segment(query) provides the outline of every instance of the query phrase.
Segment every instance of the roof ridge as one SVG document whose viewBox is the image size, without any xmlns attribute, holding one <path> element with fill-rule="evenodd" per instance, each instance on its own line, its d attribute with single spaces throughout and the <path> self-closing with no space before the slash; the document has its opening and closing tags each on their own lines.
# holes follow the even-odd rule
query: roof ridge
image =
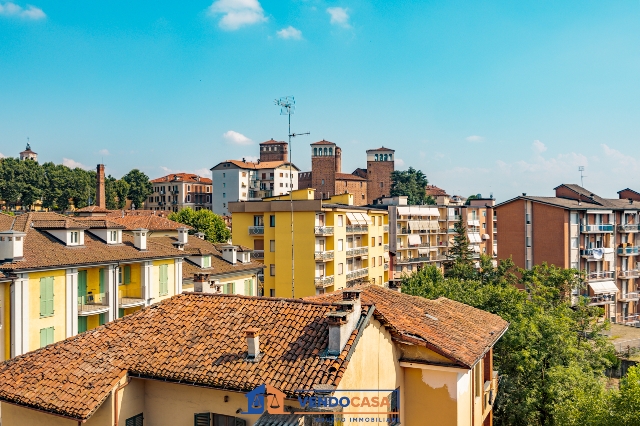
<svg viewBox="0 0 640 426">
<path fill-rule="evenodd" d="M 324 302 L 317 302 L 312 300 L 308 300 L 292 298 L 284 298 L 261 296 L 251 296 L 235 294 L 207 293 L 201 292 L 184 292 L 180 294 L 172 297 L 184 295 L 188 296 L 191 295 L 199 295 L 211 297 L 224 297 L 244 299 L 254 299 L 272 301 L 289 302 L 293 303 L 308 304 L 320 306 L 334 306 L 334 303 Z"/>
</svg>

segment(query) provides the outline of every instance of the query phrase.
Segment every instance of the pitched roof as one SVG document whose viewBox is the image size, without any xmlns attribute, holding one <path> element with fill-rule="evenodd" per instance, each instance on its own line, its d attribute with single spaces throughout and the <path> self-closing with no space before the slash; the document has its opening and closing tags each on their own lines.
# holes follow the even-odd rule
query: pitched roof
<svg viewBox="0 0 640 426">
<path fill-rule="evenodd" d="M 335 143 L 333 142 L 327 141 L 323 139 L 323 140 L 313 143 L 310 144 L 311 146 L 316 145 L 335 145 Z"/>
<path fill-rule="evenodd" d="M 153 215 L 127 215 L 123 217 L 110 216 L 109 220 L 124 226 L 126 230 L 132 230 L 142 228 L 152 231 L 173 231 L 179 229 L 177 228 L 185 227 L 189 229 L 194 229 L 191 227 L 181 223 L 170 220 L 164 217 Z"/>
<path fill-rule="evenodd" d="M 207 184 L 211 184 L 212 182 L 211 178 L 202 177 L 196 174 L 186 173 L 174 173 L 158 178 L 149 181 L 153 183 L 172 182 L 186 182 Z"/>
<path fill-rule="evenodd" d="M 445 190 L 442 189 L 434 185 L 427 185 L 425 189 L 425 191 L 426 195 L 431 196 L 444 196 L 448 195 Z"/>
<path fill-rule="evenodd" d="M 625 191 L 628 191 L 638 195 L 640 195 L 640 192 L 638 192 L 629 188 L 626 188 L 617 192 L 619 194 Z"/>
<path fill-rule="evenodd" d="M 353 286 L 362 290 L 361 296 L 363 304 L 375 305 L 376 309 L 374 314 L 390 331 L 395 341 L 424 346 L 448 358 L 457 364 L 470 368 L 491 348 L 508 328 L 508 323 L 498 316 L 446 298 L 440 298 L 433 300 L 404 294 L 376 285 Z M 308 297 L 304 300 L 311 300 L 332 302 L 341 299 L 342 290 L 322 295 Z"/>
<path fill-rule="evenodd" d="M 561 187 L 565 187 L 583 197 L 587 199 L 581 201 L 590 201 L 596 204 L 603 206 L 610 206 L 609 200 L 605 199 L 590 191 L 576 184 L 562 184 L 557 187 L 553 189 L 556 190 Z"/>
<path fill-rule="evenodd" d="M 284 141 L 277 141 L 272 138 L 270 140 L 260 143 L 260 145 L 280 144 L 286 144 L 286 142 Z"/>
<path fill-rule="evenodd" d="M 352 173 L 352 174 L 366 179 L 367 175 L 367 169 L 365 168 L 356 168 Z"/>
<path fill-rule="evenodd" d="M 136 248 L 133 243 L 133 237 L 126 235 L 122 236 L 122 244 L 110 245 L 90 233 L 90 226 L 78 222 L 79 227 L 89 231 L 85 233 L 83 246 L 67 246 L 46 231 L 53 229 L 60 229 L 59 226 L 64 225 L 66 220 L 76 222 L 76 221 L 55 213 L 43 212 L 34 212 L 17 216 L 10 226 L 3 226 L 1 230 L 12 230 L 25 232 L 23 252 L 23 259 L 0 264 L 0 270 L 19 270 L 56 267 L 77 266 L 87 264 L 99 264 L 118 261 L 129 261 L 147 259 L 173 257 L 183 257 L 184 253 L 178 250 L 154 243 L 152 239 L 148 239 L 147 250 L 143 251 Z M 1 225 L 7 222 L 0 221 Z M 71 229 L 77 227 L 73 225 Z"/>
<path fill-rule="evenodd" d="M 335 176 L 336 180 L 348 180 L 361 181 L 365 181 L 367 180 L 359 176 L 357 176 L 353 174 L 340 173 L 336 173 Z"/>
<path fill-rule="evenodd" d="M 226 163 L 230 163 L 235 165 L 240 168 L 245 169 L 257 170 L 260 169 L 274 169 L 283 166 L 287 166 L 290 164 L 296 171 L 300 171 L 295 165 L 289 162 L 285 161 L 268 161 L 254 162 L 250 162 L 239 160 L 226 160 L 213 167 L 214 168 L 221 164 Z"/>
<path fill-rule="evenodd" d="M 126 374 L 200 386 L 240 391 L 248 391 L 264 383 L 272 385 L 291 397 L 294 390 L 310 387 L 315 384 L 338 385 L 346 370 L 359 328 L 355 329 L 341 353 L 336 359 L 320 357 L 328 342 L 328 323 L 326 315 L 335 308 L 327 304 L 288 299 L 184 293 L 89 331 L 4 362 L 0 364 L 0 400 L 29 407 L 80 420 L 88 419 L 108 396 L 118 380 Z M 245 330 L 250 327 L 259 328 L 262 357 L 258 362 L 245 362 L 247 352 Z M 366 321 L 360 321 L 360 328 L 366 327 Z"/>
<path fill-rule="evenodd" d="M 554 197 L 528 196 L 520 196 L 501 202 L 494 207 L 499 207 L 521 199 L 545 204 L 565 209 L 580 210 L 601 210 L 622 209 L 627 208 L 630 206 L 627 200 L 611 199 L 606 199 L 606 205 L 590 203 L 584 200 L 581 202 L 573 199 Z"/>
<path fill-rule="evenodd" d="M 104 217 L 81 217 L 76 219 L 77 222 L 81 223 L 90 228 L 95 229 L 125 229 L 125 226 L 114 221 L 107 219 Z"/>
<path fill-rule="evenodd" d="M 75 212 L 80 213 L 88 212 L 93 213 L 107 213 L 111 210 L 95 205 L 91 205 L 93 206 L 88 206 L 75 210 Z"/>
<path fill-rule="evenodd" d="M 383 146 L 379 148 L 371 149 L 367 150 L 367 152 L 382 151 L 391 151 L 395 152 L 396 151 L 390 148 L 387 148 Z"/>
</svg>

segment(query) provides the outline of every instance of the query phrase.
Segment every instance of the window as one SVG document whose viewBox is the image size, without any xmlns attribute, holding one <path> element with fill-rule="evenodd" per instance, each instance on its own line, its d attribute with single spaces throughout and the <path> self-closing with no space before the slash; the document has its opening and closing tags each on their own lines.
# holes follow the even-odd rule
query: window
<svg viewBox="0 0 640 426">
<path fill-rule="evenodd" d="M 125 420 L 125 426 L 143 426 L 143 414 L 141 413 L 137 415 L 129 418 Z"/>
<path fill-rule="evenodd" d="M 361 197 L 364 201 L 365 198 L 365 194 L 362 194 Z"/>
<path fill-rule="evenodd" d="M 383 241 L 383 237 L 381 236 L 379 236 L 378 239 L 378 245 L 381 246 L 382 246 Z"/>
<path fill-rule="evenodd" d="M 162 296 L 168 295 L 168 264 L 164 264 L 159 266 L 159 295 Z"/>
<path fill-rule="evenodd" d="M 270 276 L 275 276 L 275 264 L 270 264 Z"/>
<path fill-rule="evenodd" d="M 486 223 L 482 223 L 482 229 L 486 229 Z"/>
<path fill-rule="evenodd" d="M 371 237 L 371 247 L 375 247 L 376 243 L 375 245 L 375 237 Z"/>
<path fill-rule="evenodd" d="M 242 172 L 242 177 L 246 177 L 246 172 Z"/>
<path fill-rule="evenodd" d="M 111 242 L 117 242 L 118 238 L 117 237 L 117 231 L 110 231 L 110 238 Z"/>
<path fill-rule="evenodd" d="M 222 194 L 223 198 L 226 198 L 226 193 L 224 193 Z"/>
<path fill-rule="evenodd" d="M 270 215 L 270 227 L 275 227 L 275 222 L 276 216 L 274 215 Z"/>
<path fill-rule="evenodd" d="M 372 257 L 372 267 L 375 267 L 376 265 L 376 258 L 374 257 Z"/>
<path fill-rule="evenodd" d="M 224 285 L 224 294 L 228 294 L 230 295 L 235 294 L 235 283 L 233 282 L 231 282 Z"/>
<path fill-rule="evenodd" d="M 572 237 L 571 240 L 571 248 L 577 249 L 578 247 L 579 249 L 579 238 L 577 237 Z"/>
<path fill-rule="evenodd" d="M 343 225 L 343 215 L 338 215 L 337 218 L 337 226 L 342 227 Z"/>
<path fill-rule="evenodd" d="M 71 231 L 70 234 L 70 243 L 73 244 L 78 244 L 79 238 L 79 232 L 77 231 Z"/>
<path fill-rule="evenodd" d="M 49 328 L 44 328 L 40 329 L 40 346 L 41 348 L 53 343 L 54 343 L 54 327 L 47 327 Z"/>
<path fill-rule="evenodd" d="M 344 243 L 343 239 L 339 239 L 338 242 L 338 251 L 343 251 L 343 247 Z"/>
<path fill-rule="evenodd" d="M 211 256 L 203 256 L 203 268 L 207 268 L 211 267 Z"/>
<path fill-rule="evenodd" d="M 189 202 L 191 201 L 191 195 L 187 195 L 186 199 L 188 203 Z"/>
<path fill-rule="evenodd" d="M 44 277 L 40 279 L 40 317 L 46 317 L 54 315 L 54 277 Z"/>
<path fill-rule="evenodd" d="M 226 188 L 226 183 L 223 182 L 223 188 Z"/>
<path fill-rule="evenodd" d="M 275 240 L 270 240 L 270 252 L 275 252 Z"/>
<path fill-rule="evenodd" d="M 380 182 L 380 186 L 381 188 L 384 187 L 384 183 L 382 182 Z"/>
<path fill-rule="evenodd" d="M 383 256 L 379 256 L 378 259 L 378 264 L 381 265 L 383 264 L 382 257 Z"/>
<path fill-rule="evenodd" d="M 344 265 L 343 263 L 339 263 L 338 266 L 338 275 L 342 275 L 344 272 Z"/>
<path fill-rule="evenodd" d="M 526 247 L 531 247 L 531 237 L 526 237 Z"/>
<path fill-rule="evenodd" d="M 223 203 L 223 208 L 226 208 L 226 203 Z"/>
<path fill-rule="evenodd" d="M 245 279 L 244 282 L 244 295 L 251 296 L 253 296 L 253 286 L 252 279 Z"/>
<path fill-rule="evenodd" d="M 323 185 L 324 185 L 325 182 L 323 178 L 321 181 L 322 186 Z"/>
<path fill-rule="evenodd" d="M 275 289 L 270 289 L 270 297 L 275 297 Z"/>
<path fill-rule="evenodd" d="M 374 278 L 376 277 L 372 278 L 372 284 L 376 284 L 376 278 Z"/>
<path fill-rule="evenodd" d="M 571 264 L 571 268 L 574 269 L 579 269 L 579 263 L 577 262 L 572 262 Z"/>
<path fill-rule="evenodd" d="M 283 187 L 284 186 L 282 182 L 280 182 L 280 187 Z"/>
<path fill-rule="evenodd" d="M 280 177 L 284 177 L 284 174 L 283 173 L 279 173 L 279 174 Z"/>
</svg>

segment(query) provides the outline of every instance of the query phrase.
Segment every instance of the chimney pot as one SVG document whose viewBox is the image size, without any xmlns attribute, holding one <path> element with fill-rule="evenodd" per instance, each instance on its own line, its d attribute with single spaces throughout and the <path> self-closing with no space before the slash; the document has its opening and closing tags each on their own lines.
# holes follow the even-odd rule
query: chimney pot
<svg viewBox="0 0 640 426">
<path fill-rule="evenodd" d="M 142 251 L 146 251 L 147 249 L 147 239 L 148 229 L 142 228 L 138 228 L 133 230 L 134 238 L 134 246 L 138 249 Z"/>
<path fill-rule="evenodd" d="M 178 235 L 178 242 L 183 245 L 188 243 L 188 228 L 184 227 L 181 227 L 177 229 Z"/>
<path fill-rule="evenodd" d="M 259 342 L 260 329 L 255 327 L 250 327 L 245 330 L 245 335 L 247 343 L 247 361 L 253 362 L 257 362 L 261 357 Z"/>
</svg>

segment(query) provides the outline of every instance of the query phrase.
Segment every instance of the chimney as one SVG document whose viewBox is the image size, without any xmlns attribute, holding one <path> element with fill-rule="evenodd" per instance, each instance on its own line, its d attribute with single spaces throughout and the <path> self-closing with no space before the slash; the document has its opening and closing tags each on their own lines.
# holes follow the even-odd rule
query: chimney
<svg viewBox="0 0 640 426">
<path fill-rule="evenodd" d="M 198 273 L 194 274 L 194 292 L 201 292 L 210 293 L 212 292 L 210 287 L 208 283 L 209 274 L 196 274 Z"/>
<path fill-rule="evenodd" d="M 361 307 L 360 290 L 352 289 L 348 290 L 343 290 L 343 300 L 335 303 L 338 307 L 336 311 L 328 313 L 329 333 L 329 340 L 327 350 L 327 356 L 338 356 L 342 351 L 353 331 L 357 325 L 361 315 Z"/>
<path fill-rule="evenodd" d="M 27 233 L 10 230 L 0 232 L 0 259 L 7 261 L 21 260 L 23 256 L 24 238 Z"/>
<path fill-rule="evenodd" d="M 335 172 L 337 173 L 341 173 L 341 148 L 340 148 L 336 146 L 335 149 Z"/>
<path fill-rule="evenodd" d="M 205 234 L 201 232 L 198 232 L 194 234 L 195 237 L 200 239 L 203 240 L 205 239 Z"/>
<path fill-rule="evenodd" d="M 235 265 L 237 262 L 237 246 L 227 245 L 222 247 L 222 256 L 224 260 L 230 263 Z"/>
<path fill-rule="evenodd" d="M 246 329 L 245 333 L 247 344 L 247 361 L 256 362 L 260 359 L 262 355 L 260 351 L 259 340 L 260 329 L 255 327 L 250 328 Z"/>
<path fill-rule="evenodd" d="M 181 228 L 177 228 L 178 236 L 178 242 L 182 245 L 184 245 L 188 243 L 188 228 L 184 227 L 179 227 Z"/>
<path fill-rule="evenodd" d="M 147 239 L 148 229 L 141 228 L 137 228 L 132 231 L 134 235 L 134 246 L 138 249 L 142 251 L 146 251 L 147 249 Z"/>
<path fill-rule="evenodd" d="M 105 189 L 105 181 L 104 164 L 97 164 L 97 176 L 96 199 L 96 206 L 104 209 L 106 208 Z"/>
</svg>

